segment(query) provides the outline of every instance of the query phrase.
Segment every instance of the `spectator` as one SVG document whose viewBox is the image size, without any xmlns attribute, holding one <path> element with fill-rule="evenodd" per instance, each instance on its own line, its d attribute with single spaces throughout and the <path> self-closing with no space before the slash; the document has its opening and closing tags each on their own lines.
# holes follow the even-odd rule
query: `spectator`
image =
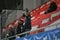
<svg viewBox="0 0 60 40">
<path fill-rule="evenodd" d="M 24 31 L 24 27 L 21 19 L 18 23 L 17 32 L 17 34 L 23 33 Z M 25 35 L 20 35 L 20 37 L 23 37 Z"/>
<path fill-rule="evenodd" d="M 26 10 L 25 16 L 26 14 L 25 24 L 25 28 L 26 30 L 24 31 L 30 31 L 31 29 L 31 17 L 28 9 L 26 7 L 25 12 Z M 26 34 L 29 35 L 29 34 L 30 33 Z"/>
<path fill-rule="evenodd" d="M 10 29 L 9 30 L 8 36 L 9 35 L 8 37 L 16 35 L 15 34 L 15 32 L 13 28 L 14 28 L 12 24 L 10 25 L 9 26 Z M 14 40 L 16 38 L 14 37 L 10 38 L 8 39 L 10 40 Z"/>
<path fill-rule="evenodd" d="M 15 35 L 14 29 L 12 28 L 14 28 L 12 24 L 10 24 L 9 27 L 10 28 L 9 31 L 9 36 L 11 36 Z"/>
</svg>

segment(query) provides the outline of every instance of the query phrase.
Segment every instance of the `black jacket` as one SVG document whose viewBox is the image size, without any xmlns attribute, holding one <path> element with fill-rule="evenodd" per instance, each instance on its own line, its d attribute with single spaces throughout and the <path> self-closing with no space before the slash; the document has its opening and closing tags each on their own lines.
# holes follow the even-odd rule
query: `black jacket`
<svg viewBox="0 0 60 40">
<path fill-rule="evenodd" d="M 24 28 L 23 24 L 18 23 L 17 32 L 17 34 L 24 32 Z"/>
<path fill-rule="evenodd" d="M 31 16 L 29 15 L 26 16 L 25 25 L 25 29 L 27 30 L 31 30 Z"/>
</svg>

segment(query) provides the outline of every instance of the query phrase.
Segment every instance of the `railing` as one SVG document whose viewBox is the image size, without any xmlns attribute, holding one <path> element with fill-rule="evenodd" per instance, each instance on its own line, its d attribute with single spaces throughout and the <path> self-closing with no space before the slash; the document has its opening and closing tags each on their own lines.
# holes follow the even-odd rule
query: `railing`
<svg viewBox="0 0 60 40">
<path fill-rule="evenodd" d="M 57 24 L 51 25 L 44 27 L 36 29 L 38 30 L 28 31 L 20 34 L 16 34 L 19 35 L 21 35 L 32 32 L 36 31 L 47 28 L 47 27 L 51 27 L 56 26 L 56 29 L 59 24 L 60 26 L 60 23 Z M 16 37 L 16 35 L 13 36 L 8 37 L 1 39 L 4 40 L 8 40 L 10 38 Z"/>
</svg>

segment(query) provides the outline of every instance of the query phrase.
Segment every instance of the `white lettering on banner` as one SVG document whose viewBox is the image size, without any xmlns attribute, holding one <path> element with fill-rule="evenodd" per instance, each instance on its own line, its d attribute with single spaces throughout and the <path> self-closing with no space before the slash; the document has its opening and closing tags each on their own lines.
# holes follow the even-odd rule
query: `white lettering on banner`
<svg viewBox="0 0 60 40">
<path fill-rule="evenodd" d="M 34 25 L 36 26 L 32 27 L 31 31 L 37 30 L 38 29 L 38 25 Z"/>
<path fill-rule="evenodd" d="M 49 4 L 52 2 L 50 1 L 48 2 L 46 3 Z"/>
<path fill-rule="evenodd" d="M 35 9 L 38 10 L 39 10 L 39 8 Z"/>
<path fill-rule="evenodd" d="M 40 15 L 45 13 L 45 11 L 41 11 L 43 12 L 40 12 Z"/>
<path fill-rule="evenodd" d="M 43 40 L 47 40 L 47 36 L 46 35 L 43 39 Z"/>
<path fill-rule="evenodd" d="M 43 5 L 39 8 L 42 8 L 46 5 Z"/>
<path fill-rule="evenodd" d="M 60 15 L 60 12 L 58 12 L 56 13 L 51 15 L 51 21 L 53 17 Z"/>
<path fill-rule="evenodd" d="M 60 38 L 58 38 L 54 33 L 53 36 L 54 40 L 60 40 Z"/>
<path fill-rule="evenodd" d="M 31 20 L 35 19 L 35 17 L 32 17 Z"/>
<path fill-rule="evenodd" d="M 49 18 L 42 20 L 42 24 L 49 22 Z"/>
<path fill-rule="evenodd" d="M 54 40 L 57 40 L 57 36 L 54 34 L 53 33 Z"/>
<path fill-rule="evenodd" d="M 35 35 L 36 39 L 41 39 L 41 37 L 36 36 Z"/>
<path fill-rule="evenodd" d="M 24 40 L 29 40 L 25 38 L 24 38 Z"/>
<path fill-rule="evenodd" d="M 36 36 L 34 37 L 38 40 L 44 37 L 46 34 L 41 35 L 40 37 Z"/>
<path fill-rule="evenodd" d="M 32 40 L 32 37 L 28 38 L 30 39 L 25 38 L 22 40 Z"/>
<path fill-rule="evenodd" d="M 52 26 L 54 27 L 48 27 L 43 30 L 47 31 L 52 30 L 57 28 L 55 27 L 57 26 Z"/>
</svg>

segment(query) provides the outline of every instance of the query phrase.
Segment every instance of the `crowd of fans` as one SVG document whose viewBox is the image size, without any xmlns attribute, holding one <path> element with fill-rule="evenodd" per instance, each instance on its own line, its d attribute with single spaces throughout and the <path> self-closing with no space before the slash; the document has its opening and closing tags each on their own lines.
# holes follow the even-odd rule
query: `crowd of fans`
<svg viewBox="0 0 60 40">
<path fill-rule="evenodd" d="M 14 36 L 14 35 L 20 34 L 24 32 L 26 32 L 31 30 L 31 16 L 30 16 L 29 10 L 26 8 L 24 11 L 27 13 L 23 13 L 22 17 L 20 18 L 20 20 L 17 20 L 18 26 L 15 25 L 13 25 L 12 24 L 9 27 L 4 27 L 2 28 L 2 39 L 7 38 L 7 37 Z M 23 37 L 30 34 L 29 33 L 21 35 L 19 37 Z M 14 40 L 15 39 L 15 37 L 12 38 L 9 38 L 9 40 Z M 17 36 L 18 37 L 18 36 Z"/>
</svg>

